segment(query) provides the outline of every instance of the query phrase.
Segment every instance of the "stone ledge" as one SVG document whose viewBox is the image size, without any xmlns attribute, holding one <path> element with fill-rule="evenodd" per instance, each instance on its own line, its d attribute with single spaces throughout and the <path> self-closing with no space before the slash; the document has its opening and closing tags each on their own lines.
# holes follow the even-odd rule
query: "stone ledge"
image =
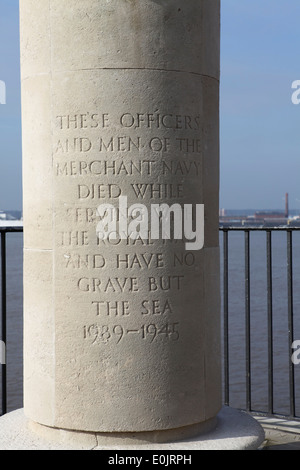
<svg viewBox="0 0 300 470">
<path fill-rule="evenodd" d="M 269 417 L 265 417 L 257 416 L 253 415 L 253 416 L 261 425 L 264 429 L 270 429 L 285 432 L 287 433 L 298 434 L 300 438 L 300 421 L 295 421 L 291 419 L 291 420 L 285 418 Z"/>
<path fill-rule="evenodd" d="M 3 416 L 0 420 L 0 450 L 138 450 L 157 450 L 161 451 L 174 450 L 254 450 L 259 448 L 264 441 L 265 437 L 263 429 L 259 423 L 250 415 L 246 412 L 227 407 L 223 407 L 217 417 L 217 424 L 214 430 L 191 439 L 175 442 L 155 444 L 152 443 L 140 445 L 136 444 L 124 445 L 115 443 L 111 445 L 102 445 L 98 443 L 97 435 L 92 433 L 83 433 L 54 429 L 52 433 L 51 440 L 47 440 L 36 433 L 31 428 L 30 423 L 24 414 L 23 408 Z"/>
<path fill-rule="evenodd" d="M 263 428 L 265 433 L 265 441 L 262 450 L 300 450 L 300 422 L 284 418 L 274 417 L 257 416 L 253 413 L 253 417 L 257 420 Z"/>
</svg>

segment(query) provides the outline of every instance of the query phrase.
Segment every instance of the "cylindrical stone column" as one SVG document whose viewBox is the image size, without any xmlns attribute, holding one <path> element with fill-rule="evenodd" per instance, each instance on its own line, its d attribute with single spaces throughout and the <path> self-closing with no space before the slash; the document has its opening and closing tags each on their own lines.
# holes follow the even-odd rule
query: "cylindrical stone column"
<svg viewBox="0 0 300 470">
<path fill-rule="evenodd" d="M 24 399 L 26 416 L 36 423 L 56 428 L 97 433 L 130 433 L 186 429 L 189 434 L 195 433 L 218 414 L 221 404 L 218 217 L 219 149 L 218 109 L 219 101 L 219 0 L 38 0 L 20 0 L 24 182 L 24 268 L 25 330 Z M 162 219 L 155 218 L 164 203 L 173 217 L 162 211 Z M 154 231 L 157 220 L 164 225 L 157 238 Z M 204 222 L 204 247 L 201 241 Z M 109 229 L 116 233 L 106 238 Z"/>
</svg>

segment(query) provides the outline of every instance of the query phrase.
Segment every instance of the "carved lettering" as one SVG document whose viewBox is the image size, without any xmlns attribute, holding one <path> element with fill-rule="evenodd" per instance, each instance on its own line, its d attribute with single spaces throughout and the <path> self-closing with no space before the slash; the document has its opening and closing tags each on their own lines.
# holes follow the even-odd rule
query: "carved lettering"
<svg viewBox="0 0 300 470">
<path fill-rule="evenodd" d="M 112 137 L 107 139 L 99 138 L 99 151 L 102 152 L 129 152 L 134 149 L 140 151 L 142 147 L 141 142 L 141 138 L 137 137 L 135 141 L 131 137 L 125 136 L 118 137 Z"/>
<path fill-rule="evenodd" d="M 185 253 L 176 254 L 175 252 L 174 257 L 174 267 L 176 267 L 178 265 L 183 266 L 187 266 L 189 267 L 195 265 L 195 260 L 196 262 L 195 255 L 195 254 L 191 252 L 183 252 Z"/>
<path fill-rule="evenodd" d="M 154 267 L 155 268 L 160 268 L 164 267 L 163 254 L 161 253 L 144 253 L 140 254 L 117 254 L 116 263 L 116 268 L 122 268 L 129 269 L 136 268 L 141 269 L 146 268 L 146 269 Z"/>
<path fill-rule="evenodd" d="M 178 138 L 177 139 L 176 137 L 176 141 L 178 142 L 178 148 L 181 152 L 192 153 L 201 153 L 202 149 L 201 144 L 201 140 L 199 139 Z"/>
<path fill-rule="evenodd" d="M 180 114 L 158 110 L 151 112 L 137 112 L 131 111 L 115 114 L 93 112 L 84 110 L 57 114 L 55 118 L 54 162 L 53 169 L 58 191 L 60 208 L 65 204 L 66 226 L 71 226 L 73 230 L 64 230 L 64 219 L 58 220 L 57 225 L 59 255 L 57 264 L 61 269 L 61 276 L 68 274 L 67 282 L 81 294 L 80 308 L 83 316 L 93 314 L 99 322 L 83 325 L 83 337 L 88 347 L 95 345 L 118 344 L 124 341 L 138 341 L 147 346 L 160 341 L 175 342 L 179 340 L 179 325 L 177 321 L 177 305 L 171 298 L 184 287 L 184 269 L 194 267 L 196 262 L 195 253 L 183 251 L 182 239 L 174 239 L 174 233 L 170 231 L 170 239 L 153 240 L 147 223 L 141 236 L 141 220 L 130 213 L 128 219 L 128 231 L 123 239 L 117 232 L 116 237 L 98 238 L 96 228 L 107 216 L 98 211 L 100 205 L 117 206 L 119 197 L 127 197 L 131 204 L 150 204 L 162 205 L 160 201 L 168 203 L 172 208 L 170 217 L 173 221 L 176 215 L 175 206 L 181 206 L 178 201 L 188 195 L 188 178 L 194 181 L 202 172 L 203 128 L 199 115 Z M 71 205 L 69 199 L 63 200 L 61 189 L 65 183 L 78 202 Z M 123 220 L 121 210 L 116 208 L 114 219 L 119 226 Z M 174 251 L 165 256 L 161 247 L 171 243 Z M 182 274 L 173 275 L 174 268 L 182 269 Z M 159 221 L 164 219 L 165 213 L 160 210 Z M 136 232 L 136 238 L 127 235 Z M 115 269 L 110 274 L 108 268 Z M 95 229 L 92 236 L 92 224 Z"/>
<path fill-rule="evenodd" d="M 145 324 L 136 328 L 127 328 L 121 324 L 117 325 L 101 325 L 96 323 L 91 325 L 84 325 L 83 330 L 83 336 L 84 340 L 88 340 L 91 344 L 107 344 L 113 340 L 117 344 L 126 339 L 130 339 L 133 337 L 139 338 L 141 340 L 146 340 L 150 343 L 161 340 L 164 341 L 178 341 L 180 336 L 179 333 L 179 322 L 169 323 L 168 322 L 161 325 L 155 324 L 157 323 Z"/>
<path fill-rule="evenodd" d="M 136 197 L 143 200 L 146 196 L 152 199 L 177 199 L 183 197 L 183 184 L 171 184 L 149 183 L 139 183 L 135 184 L 131 184 L 132 189 Z"/>
<path fill-rule="evenodd" d="M 170 276 L 150 277 L 148 278 L 149 286 L 149 291 L 153 292 L 154 291 L 161 291 L 180 290 L 184 276 L 182 275 L 179 275 L 175 276 Z"/>
<path fill-rule="evenodd" d="M 59 115 L 56 117 L 57 121 L 57 125 L 59 129 L 63 130 L 68 129 L 88 129 L 88 128 L 92 129 L 100 127 L 103 128 L 107 128 L 109 125 L 109 115 L 106 113 L 102 114 L 92 113 L 86 112 L 88 113 L 69 115 Z"/>
<path fill-rule="evenodd" d="M 60 161 L 56 163 L 56 176 L 88 176 L 86 175 L 96 176 L 100 175 L 105 176 L 151 176 L 153 173 L 153 168 L 156 163 L 154 160 L 127 161 L 111 160 L 106 160 L 78 161 L 75 160 L 71 161 Z"/>
<path fill-rule="evenodd" d="M 89 152 L 92 148 L 92 143 L 90 139 L 84 137 L 76 138 L 78 137 L 71 139 L 68 139 L 70 138 L 64 140 L 60 139 L 57 144 L 55 149 L 55 153 L 85 153 Z"/>
<path fill-rule="evenodd" d="M 98 316 L 102 315 L 107 316 L 126 316 L 130 315 L 129 308 L 129 302 L 127 301 L 93 301 L 92 303 L 96 308 L 96 315 Z"/>
<path fill-rule="evenodd" d="M 92 184 L 90 185 L 78 185 L 78 195 L 79 199 L 100 199 L 104 198 L 111 199 L 115 199 L 119 197 L 122 193 L 121 189 L 118 185 L 114 184 Z"/>
<path fill-rule="evenodd" d="M 163 129 L 186 130 L 200 130 L 200 116 L 179 115 L 175 114 L 165 114 L 157 112 L 153 113 L 132 113 L 128 112 L 121 115 L 120 119 L 120 123 L 123 128 L 130 128 L 135 129 L 139 128 L 154 129 Z"/>
<path fill-rule="evenodd" d="M 164 161 L 163 159 L 162 164 L 162 169 L 163 175 L 170 175 L 179 176 L 194 175 L 199 176 L 200 174 L 200 167 L 201 163 L 200 162 L 192 161 L 186 162 L 188 161 Z"/>
<path fill-rule="evenodd" d="M 58 244 L 61 246 L 70 246 L 68 247 L 77 246 L 88 246 L 89 244 L 89 236 L 87 231 L 61 231 L 59 232 L 58 233 Z"/>
<path fill-rule="evenodd" d="M 88 293 L 120 293 L 137 292 L 139 291 L 138 284 L 138 280 L 136 277 L 114 278 L 103 279 L 95 278 L 89 278 L 83 277 L 78 280 L 77 285 L 80 291 Z"/>
<path fill-rule="evenodd" d="M 156 300 L 144 300 L 142 303 L 142 309 L 141 314 L 144 315 L 161 315 L 168 314 L 172 313 L 172 311 L 169 300 L 164 301 Z"/>
<path fill-rule="evenodd" d="M 90 255 L 91 254 L 85 255 L 71 253 L 63 254 L 66 261 L 66 268 L 81 269 L 81 268 L 92 269 L 103 269 L 106 265 L 106 261 L 102 254 Z"/>
</svg>

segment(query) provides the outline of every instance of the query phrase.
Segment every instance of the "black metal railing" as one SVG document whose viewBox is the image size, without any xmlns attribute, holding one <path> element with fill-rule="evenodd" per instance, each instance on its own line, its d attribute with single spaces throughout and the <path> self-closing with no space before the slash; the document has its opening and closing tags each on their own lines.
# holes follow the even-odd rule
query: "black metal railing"
<svg viewBox="0 0 300 470">
<path fill-rule="evenodd" d="M 224 403 L 228 405 L 232 404 L 230 398 L 231 383 L 230 378 L 230 370 L 232 363 L 229 350 L 231 342 L 230 314 L 237 310 L 236 305 L 230 312 L 230 272 L 233 277 L 236 273 L 236 268 L 230 268 L 229 240 L 231 236 L 239 234 L 244 237 L 243 245 L 240 240 L 240 249 L 243 253 L 244 260 L 240 257 L 241 269 L 238 274 L 243 276 L 243 287 L 240 293 L 244 298 L 244 332 L 240 347 L 244 347 L 244 371 L 239 374 L 239 385 L 240 389 L 244 387 L 245 397 L 244 403 L 241 407 L 252 413 L 296 419 L 300 417 L 297 413 L 296 406 L 295 363 L 291 360 L 295 335 L 295 318 L 299 324 L 300 310 L 299 298 L 297 312 L 294 311 L 294 277 L 293 234 L 300 231 L 300 227 L 225 227 L 220 227 L 220 231 L 223 235 L 223 239 L 220 244 L 221 248 L 222 286 L 223 334 L 224 345 L 223 349 L 224 379 Z M 287 331 L 280 331 L 278 338 L 285 342 L 286 352 L 286 369 L 288 373 L 288 395 L 286 399 L 289 408 L 283 412 L 275 410 L 274 401 L 276 394 L 274 387 L 274 373 L 276 369 L 274 362 L 275 355 L 274 348 L 274 304 L 273 239 L 276 234 L 286 235 L 286 254 L 281 259 L 281 270 L 279 275 L 277 272 L 277 283 L 280 287 L 280 297 L 281 309 L 279 313 L 281 320 L 286 316 Z M 261 327 L 251 323 L 266 319 L 265 341 L 267 346 L 267 355 L 264 379 L 266 385 L 264 392 L 267 399 L 263 406 L 258 407 L 253 404 L 252 393 L 255 388 L 252 379 L 252 375 L 259 363 L 254 363 L 251 357 L 253 340 L 253 330 Z M 265 265 L 264 275 L 265 279 L 265 304 L 261 298 L 262 307 L 258 317 L 254 319 L 251 309 L 251 299 L 255 294 L 252 290 L 251 282 L 255 274 L 255 267 L 251 270 L 252 250 L 250 241 L 254 234 L 264 234 L 265 238 L 264 260 L 260 260 L 260 269 Z M 262 249 L 258 255 L 262 257 Z M 260 272 L 260 281 L 262 280 L 262 273 Z M 286 381 L 286 374 L 282 380 Z M 237 296 L 236 290 L 233 296 Z"/>
<path fill-rule="evenodd" d="M 290 360 L 295 334 L 295 318 L 299 324 L 299 340 L 300 338 L 300 288 L 300 227 L 220 227 L 222 311 L 223 315 L 222 321 L 223 337 L 224 404 L 245 409 L 250 412 L 296 419 L 300 417 L 297 413 L 296 401 L 297 397 L 296 389 L 295 364 Z M 7 337 L 7 234 L 24 232 L 22 227 L 0 227 L 1 252 L 1 340 L 6 345 Z M 266 403 L 257 407 L 252 396 L 256 388 L 253 374 L 260 365 L 260 357 L 253 360 L 253 333 L 261 327 L 257 324 L 257 318 L 266 324 L 263 341 L 266 351 L 264 355 L 265 370 L 262 374 L 265 385 L 262 395 L 266 394 Z M 278 395 L 274 385 L 277 366 L 274 362 L 277 357 L 275 346 L 275 337 L 286 336 L 285 350 L 288 362 L 284 366 L 284 373 L 287 378 L 288 396 L 285 400 L 288 405 L 288 410 L 284 412 L 276 410 L 276 399 Z M 257 242 L 254 235 L 260 233 L 264 238 L 264 254 L 259 253 L 260 269 L 259 267 L 260 281 L 265 278 L 265 284 L 262 290 L 265 300 L 264 305 L 259 305 L 258 312 L 253 311 L 253 295 L 255 295 L 255 261 L 253 257 Z M 275 322 L 275 313 L 278 280 L 285 285 L 284 296 L 280 293 L 282 311 L 278 312 L 280 317 L 286 316 L 286 327 L 277 334 Z M 285 242 L 284 257 L 279 261 L 280 274 L 274 272 L 274 252 L 273 241 L 276 233 L 286 238 Z M 1 364 L 1 414 L 7 413 L 7 377 L 6 364 Z M 233 339 L 237 337 L 238 351 L 244 350 L 242 356 L 243 363 L 238 365 L 238 376 L 232 376 L 236 351 L 231 352 Z M 236 384 L 244 399 L 244 403 L 238 404 L 231 389 Z M 296 280 L 299 286 L 295 291 L 294 262 L 299 259 L 299 275 Z M 297 250 L 299 247 L 299 257 L 294 254 L 294 233 L 298 233 Z M 233 317 L 240 322 L 238 333 L 235 337 Z M 240 291 L 232 284 L 232 280 L 238 280 Z M 231 240 L 235 236 L 243 237 L 237 245 L 237 239 Z M 297 309 L 295 310 L 295 292 L 297 293 Z M 233 253 L 236 258 L 234 267 L 232 263 Z M 240 303 L 236 302 L 240 295 Z M 281 246 L 283 241 L 281 236 Z"/>
<path fill-rule="evenodd" d="M 8 233 L 23 233 L 23 227 L 0 227 L 1 249 L 1 334 L 1 340 L 5 346 L 4 351 L 5 356 L 6 356 L 7 334 L 7 248 L 6 239 Z M 7 414 L 7 372 L 6 357 L 3 358 L 2 356 L 1 371 L 1 407 L 2 415 Z"/>
</svg>

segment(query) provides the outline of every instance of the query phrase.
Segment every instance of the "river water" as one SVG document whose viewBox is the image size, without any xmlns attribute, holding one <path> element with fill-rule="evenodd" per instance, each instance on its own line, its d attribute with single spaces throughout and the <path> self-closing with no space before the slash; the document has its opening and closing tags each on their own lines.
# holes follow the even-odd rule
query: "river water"
<svg viewBox="0 0 300 470">
<path fill-rule="evenodd" d="M 254 410 L 266 410 L 267 406 L 268 379 L 267 310 L 266 244 L 265 232 L 251 233 L 251 339 L 252 406 Z M 247 405 L 245 387 L 246 380 L 245 357 L 245 301 L 244 278 L 244 233 L 230 232 L 229 237 L 229 311 L 230 405 L 243 408 Z M 23 327 L 22 258 L 23 235 L 18 234 L 7 234 L 7 367 L 8 389 L 8 412 L 23 406 L 22 355 L 23 342 L 22 333 Z M 289 413 L 289 387 L 288 372 L 292 351 L 289 350 L 288 335 L 287 267 L 286 256 L 286 232 L 272 234 L 273 246 L 273 300 L 274 380 L 274 411 L 278 413 Z M 300 232 L 294 232 L 293 237 L 294 299 L 294 328 L 295 339 L 300 339 Z M 300 413 L 300 364 L 295 366 L 297 408 L 296 412 Z M 220 241 L 222 259 L 222 233 Z"/>
</svg>

